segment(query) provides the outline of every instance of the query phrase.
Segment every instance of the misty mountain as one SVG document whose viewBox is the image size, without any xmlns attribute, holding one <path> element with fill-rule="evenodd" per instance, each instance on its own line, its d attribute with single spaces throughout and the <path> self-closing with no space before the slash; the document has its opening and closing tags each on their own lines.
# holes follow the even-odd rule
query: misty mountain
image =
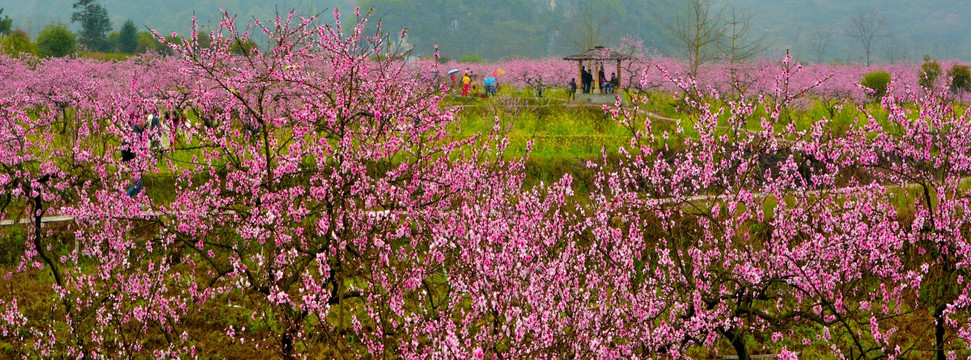
<svg viewBox="0 0 971 360">
<path fill-rule="evenodd" d="M 874 60 L 884 63 L 903 60 L 920 61 L 925 53 L 940 59 L 971 59 L 971 39 L 967 36 L 971 31 L 971 2 L 948 0 L 906 0 L 884 1 L 852 0 L 779 0 L 773 1 L 751 0 L 722 1 L 723 5 L 733 3 L 737 9 L 749 9 L 754 14 L 753 21 L 754 26 L 766 32 L 773 43 L 769 53 L 783 53 L 788 47 L 797 57 L 807 61 L 816 61 L 818 53 L 811 43 L 813 38 L 823 45 L 821 61 L 860 62 L 863 56 L 860 42 L 851 37 L 850 19 L 861 12 L 886 19 L 877 35 L 873 48 Z"/>
<path fill-rule="evenodd" d="M 671 47 L 666 41 L 659 41 L 657 34 L 664 32 L 658 20 L 675 9 L 674 2 L 662 0 L 517 0 L 495 1 L 469 0 L 423 0 L 411 1 L 389 0 L 361 0 L 362 9 L 373 7 L 387 28 L 407 27 L 409 42 L 421 53 L 425 54 L 437 44 L 443 56 L 454 58 L 471 55 L 487 58 L 560 56 L 584 50 L 595 45 L 613 46 L 618 44 L 622 36 L 634 36 L 644 40 L 650 46 L 660 48 Z M 595 27 L 593 39 L 585 39 L 583 34 Z"/>
<path fill-rule="evenodd" d="M 285 0 L 268 1 L 246 0 L 173 0 L 165 2 L 146 1 L 102 0 L 116 29 L 129 17 L 137 24 L 160 30 L 164 34 L 172 32 L 187 33 L 194 12 L 202 25 L 212 29 L 220 17 L 216 9 L 223 8 L 237 14 L 240 21 L 271 17 L 278 11 L 285 12 L 292 8 L 303 14 L 325 12 L 324 19 L 329 19 L 330 8 L 339 7 L 348 15 L 355 5 L 375 9 L 374 18 L 382 20 L 384 31 L 395 33 L 404 28 L 408 29 L 407 41 L 418 55 L 430 55 L 438 44 L 441 55 L 454 59 L 463 57 L 488 59 L 559 56 L 576 52 L 593 42 L 607 46 L 617 46 L 623 36 L 635 37 L 665 55 L 685 55 L 674 43 L 664 24 L 682 9 L 682 1 L 662 0 Z M 712 0 L 715 11 L 731 4 L 737 14 L 751 14 L 752 36 L 766 35 L 767 45 L 764 56 L 781 57 L 788 48 L 798 60 L 809 62 L 863 62 L 864 56 L 860 42 L 851 36 L 850 19 L 857 14 L 871 14 L 884 19 L 872 46 L 871 56 L 875 62 L 919 61 L 925 53 L 940 59 L 971 58 L 971 18 L 971 0 L 906 0 L 884 1 L 860 0 Z M 24 29 L 33 37 L 50 22 L 69 22 L 73 0 L 22 0 L 0 5 L 14 21 L 14 28 Z M 598 40 L 583 39 L 583 34 L 592 27 L 597 27 Z"/>
<path fill-rule="evenodd" d="M 112 23 L 113 28 L 116 32 L 127 19 L 132 19 L 142 30 L 146 27 L 159 30 L 163 35 L 174 31 L 184 35 L 190 31 L 193 13 L 197 16 L 199 25 L 214 29 L 221 17 L 218 9 L 222 8 L 237 15 L 237 23 L 244 23 L 254 18 L 265 19 L 274 17 L 277 11 L 284 15 L 292 8 L 303 14 L 314 14 L 324 11 L 325 20 L 330 17 L 330 11 L 335 7 L 351 12 L 357 0 L 277 0 L 273 1 L 257 0 L 171 0 L 165 1 L 127 0 L 99 0 L 105 6 Z M 69 23 L 72 29 L 77 30 L 79 26 L 70 22 L 74 0 L 19 0 L 3 2 L 0 7 L 4 9 L 4 14 L 9 16 L 14 20 L 13 27 L 24 30 L 33 37 L 51 22 L 60 22 Z"/>
</svg>

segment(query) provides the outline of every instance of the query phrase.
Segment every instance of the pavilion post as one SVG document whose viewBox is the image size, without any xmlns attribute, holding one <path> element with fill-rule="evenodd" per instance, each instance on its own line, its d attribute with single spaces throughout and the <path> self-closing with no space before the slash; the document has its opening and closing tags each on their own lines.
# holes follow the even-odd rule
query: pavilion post
<svg viewBox="0 0 971 360">
<path fill-rule="evenodd" d="M 622 80 L 621 71 L 621 61 L 619 60 L 618 59 L 617 64 L 615 78 L 616 79 L 616 83 L 614 87 L 616 92 L 616 89 L 621 87 L 621 78 Z"/>
<path fill-rule="evenodd" d="M 590 87 L 590 93 L 599 93 L 603 88 L 599 75 L 603 70 L 605 82 L 609 79 L 606 69 L 610 61 L 616 61 L 615 83 L 614 88 L 621 86 L 622 69 L 621 64 L 622 60 L 630 58 L 630 56 L 618 53 L 614 51 L 610 51 L 601 46 L 598 46 L 581 53 L 564 57 L 563 60 L 578 61 L 578 78 L 581 84 L 583 79 L 582 70 L 585 67 L 591 73 L 594 80 Z"/>
<path fill-rule="evenodd" d="M 576 63 L 578 63 L 578 67 L 577 69 L 578 73 L 577 74 L 576 80 L 578 84 L 582 84 L 582 79 L 583 61 L 581 60 Z"/>
<path fill-rule="evenodd" d="M 591 93 L 599 93 L 600 91 L 599 77 L 599 73 L 602 68 L 602 64 L 596 64 L 597 67 L 595 72 L 592 72 L 592 76 L 594 80 L 592 88 Z M 596 92 L 592 91 L 596 89 Z"/>
</svg>

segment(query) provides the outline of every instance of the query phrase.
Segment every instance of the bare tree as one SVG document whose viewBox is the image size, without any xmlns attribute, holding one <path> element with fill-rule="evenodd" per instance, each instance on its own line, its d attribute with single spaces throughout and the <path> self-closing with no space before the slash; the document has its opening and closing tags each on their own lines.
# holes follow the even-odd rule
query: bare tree
<svg viewBox="0 0 971 360">
<path fill-rule="evenodd" d="M 667 81 L 657 77 L 649 77 L 645 78 L 641 76 L 651 68 L 651 62 L 662 55 L 653 50 L 645 46 L 642 40 L 632 37 L 622 37 L 620 45 L 614 50 L 627 56 L 620 61 L 622 70 L 618 76 L 621 76 L 622 91 L 632 98 L 636 96 L 651 96 L 651 91 L 662 87 Z"/>
<path fill-rule="evenodd" d="M 681 11 L 669 19 L 657 19 L 663 24 L 670 35 L 675 46 L 685 52 L 689 60 L 691 76 L 697 76 L 699 65 L 724 57 L 730 62 L 742 61 L 755 57 L 767 48 L 766 34 L 756 35 L 752 27 L 753 15 L 747 11 L 738 11 L 733 7 L 716 7 L 711 0 L 681 0 Z"/>
<path fill-rule="evenodd" d="M 559 33 L 576 46 L 582 50 L 590 49 L 596 46 L 603 45 L 607 39 L 611 37 L 612 33 L 611 21 L 610 20 L 611 7 L 602 3 L 589 1 L 577 0 L 572 5 L 568 24 L 571 28 L 565 29 L 558 28 Z"/>
<path fill-rule="evenodd" d="M 832 33 L 831 30 L 821 27 L 817 27 L 810 31 L 808 41 L 815 57 L 815 63 L 822 63 L 823 59 L 832 37 Z"/>
<path fill-rule="evenodd" d="M 930 53 L 936 57 L 942 59 L 950 59 L 954 58 L 957 53 L 955 50 L 954 42 L 951 41 L 939 39 L 928 45 L 925 45 L 929 50 Z"/>
<path fill-rule="evenodd" d="M 887 39 L 887 44 L 885 48 L 885 54 L 888 61 L 892 64 L 901 59 L 905 60 L 909 57 L 906 46 L 905 41 L 898 38 L 894 32 L 889 32 Z"/>
<path fill-rule="evenodd" d="M 758 55 L 767 48 L 767 36 L 764 32 L 760 35 L 756 35 L 752 33 L 752 25 L 753 15 L 747 10 L 740 12 L 737 11 L 733 4 L 723 11 L 723 15 L 724 28 L 721 40 L 716 44 L 721 53 L 725 55 L 730 63 L 748 60 Z"/>
<path fill-rule="evenodd" d="M 874 9 L 867 9 L 860 8 L 856 12 L 849 20 L 848 25 L 848 36 L 858 40 L 863 49 L 866 59 L 865 64 L 870 66 L 871 62 L 872 47 L 875 40 L 887 22 L 887 16 Z"/>
<path fill-rule="evenodd" d="M 691 75 L 696 76 L 700 64 L 710 61 L 717 60 L 719 56 L 718 45 L 725 35 L 725 29 L 722 18 L 725 8 L 714 9 L 711 0 L 684 0 L 682 11 L 669 20 L 660 19 L 671 36 L 674 45 L 687 53 Z"/>
</svg>

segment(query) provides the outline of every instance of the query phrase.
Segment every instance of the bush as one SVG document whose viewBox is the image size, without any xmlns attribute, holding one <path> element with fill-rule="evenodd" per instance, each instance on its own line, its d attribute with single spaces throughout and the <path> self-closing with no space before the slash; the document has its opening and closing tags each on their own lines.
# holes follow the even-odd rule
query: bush
<svg viewBox="0 0 971 360">
<path fill-rule="evenodd" d="M 882 71 L 875 71 L 866 74 L 861 81 L 861 85 L 873 91 L 872 96 L 878 98 L 886 95 L 888 86 L 891 80 L 891 76 L 888 72 Z"/>
<path fill-rule="evenodd" d="M 948 70 L 947 74 L 951 79 L 950 92 L 955 93 L 966 91 L 971 91 L 971 71 L 967 65 L 963 65 L 955 64 Z"/>
<path fill-rule="evenodd" d="M 113 52 L 118 51 L 120 32 L 113 32 L 108 34 L 106 38 L 105 44 L 105 48 L 104 52 Z"/>
<path fill-rule="evenodd" d="M 16 56 L 22 53 L 33 54 L 37 54 L 36 45 L 32 43 L 24 31 L 20 30 L 16 30 L 0 39 L 0 46 L 2 46 L 2 52 L 12 56 Z"/>
<path fill-rule="evenodd" d="M 943 72 L 941 65 L 935 60 L 931 59 L 929 55 L 924 55 L 924 61 L 921 66 L 918 82 L 921 87 L 928 89 L 932 89 L 936 81 Z"/>
<path fill-rule="evenodd" d="M 77 39 L 73 32 L 70 31 L 65 24 L 60 23 L 50 25 L 41 31 L 37 41 L 40 54 L 45 57 L 61 57 L 69 55 L 77 51 Z"/>
<path fill-rule="evenodd" d="M 150 32 L 142 31 L 137 33 L 137 38 L 136 47 L 134 52 L 138 54 L 157 51 L 163 49 L 161 44 Z"/>
</svg>

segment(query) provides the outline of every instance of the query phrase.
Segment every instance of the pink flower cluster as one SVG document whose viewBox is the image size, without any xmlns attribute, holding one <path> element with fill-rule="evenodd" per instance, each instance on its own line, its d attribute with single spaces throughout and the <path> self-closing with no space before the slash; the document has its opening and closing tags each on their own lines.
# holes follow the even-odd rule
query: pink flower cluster
<svg viewBox="0 0 971 360">
<path fill-rule="evenodd" d="M 776 85 L 783 73 L 777 61 L 761 58 L 736 63 L 718 62 L 701 64 L 697 76 L 691 76 L 688 61 L 659 55 L 636 42 L 629 42 L 615 50 L 632 58 L 620 61 L 621 88 L 629 92 L 655 91 L 676 92 L 682 90 L 669 79 L 679 77 L 690 77 L 703 88 L 709 88 L 723 94 L 735 93 L 745 95 L 754 95 L 774 92 Z M 849 100 L 859 102 L 867 100 L 867 91 L 859 84 L 866 74 L 875 71 L 885 71 L 889 73 L 899 96 L 907 95 L 906 88 L 919 89 L 920 63 L 896 63 L 865 66 L 861 64 L 846 64 L 828 65 L 818 64 L 806 65 L 798 73 L 787 77 L 792 88 L 811 89 L 806 95 L 816 98 Z M 540 78 L 545 86 L 566 87 L 571 78 L 579 79 L 578 63 L 557 58 L 535 60 L 525 59 L 506 60 L 489 63 L 461 63 L 453 61 L 438 67 L 445 69 L 459 69 L 455 79 L 460 83 L 462 74 L 467 71 L 479 76 L 478 81 L 501 70 L 502 74 L 497 77 L 501 83 L 523 88 L 535 86 Z M 603 64 L 608 79 L 618 65 L 617 61 L 608 61 Z M 941 62 L 944 71 L 961 62 L 955 60 Z M 583 62 L 589 66 L 600 66 L 598 62 Z M 938 86 L 946 82 L 946 73 L 938 82 Z M 448 82 L 447 75 L 443 81 Z"/>
<path fill-rule="evenodd" d="M 0 220 L 21 223 L 24 252 L 5 282 L 49 272 L 50 292 L 40 296 L 49 313 L 30 313 L 23 292 L 0 292 L 0 342 L 16 343 L 17 357 L 167 358 L 272 352 L 286 358 L 322 356 L 429 358 L 702 358 L 724 349 L 743 355 L 766 351 L 790 360 L 802 352 L 871 358 L 940 357 L 971 340 L 968 270 L 971 210 L 966 182 L 971 173 L 971 122 L 947 94 L 895 85 L 878 110 L 860 106 L 865 115 L 849 130 L 837 133 L 824 118 L 798 130 L 783 114 L 811 94 L 858 98 L 860 67 L 802 67 L 789 60 L 705 67 L 698 79 L 685 77 L 677 61 L 657 57 L 635 69 L 641 86 L 676 92 L 692 110 L 692 134 L 662 126 L 640 109 L 650 98 L 636 94 L 631 104 L 604 108 L 631 131 L 630 145 L 587 165 L 594 177 L 585 194 L 576 194 L 573 174 L 536 187 L 525 187 L 525 160 L 503 157 L 509 143 L 497 129 L 470 139 L 453 136 L 459 110 L 440 107 L 448 89 L 424 76 L 442 68 L 431 62 L 406 62 L 400 53 L 386 51 L 388 39 L 367 29 L 367 13 L 348 27 L 336 11 L 332 24 L 291 16 L 239 30 L 228 13 L 205 49 L 192 38 L 171 46 L 177 57 L 142 57 L 115 64 L 78 60 L 0 60 Z M 475 73 L 489 74 L 501 67 L 508 78 L 559 83 L 577 69 L 565 61 L 549 60 L 467 66 Z M 237 55 L 230 49 L 251 31 L 264 32 L 274 46 Z M 155 128 L 147 116 L 174 110 L 180 119 Z M 58 214 L 75 220 L 52 228 L 43 217 Z M 914 65 L 889 68 L 906 83 Z M 219 349 L 204 340 L 226 335 Z M 754 96 L 723 96 L 741 90 Z M 146 189 L 126 193 L 136 182 Z"/>
</svg>

